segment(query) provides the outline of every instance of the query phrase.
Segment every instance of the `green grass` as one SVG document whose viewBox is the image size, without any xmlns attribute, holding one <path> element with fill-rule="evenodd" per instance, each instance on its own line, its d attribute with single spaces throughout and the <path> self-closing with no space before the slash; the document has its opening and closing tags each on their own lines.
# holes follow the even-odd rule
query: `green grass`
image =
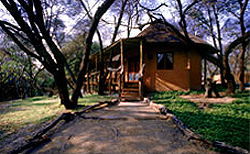
<svg viewBox="0 0 250 154">
<path fill-rule="evenodd" d="M 249 90 L 242 93 L 237 92 L 233 97 L 238 99 L 232 103 L 228 104 L 211 104 L 210 107 L 202 110 L 198 108 L 196 104 L 187 100 L 178 97 L 182 94 L 188 94 L 184 92 L 167 92 L 151 93 L 151 99 L 156 103 L 163 104 L 169 109 L 173 111 L 174 115 L 176 115 L 186 126 L 206 139 L 212 141 L 222 141 L 234 146 L 238 146 L 243 148 L 249 150 L 249 125 L 250 121 L 249 119 L 250 115 L 249 106 Z M 195 91 L 191 93 L 196 93 Z"/>
<path fill-rule="evenodd" d="M 60 104 L 60 99 L 55 97 L 35 97 L 33 98 L 29 98 L 22 100 L 17 100 L 5 102 L 0 102 L 0 141 L 7 136 L 15 132 L 21 128 L 30 124 L 34 124 L 38 125 L 44 122 L 55 119 L 57 117 L 65 110 L 64 106 Z M 98 96 L 97 94 L 93 94 L 91 95 L 84 95 L 84 97 L 79 99 L 77 104 L 81 106 L 81 108 L 76 109 L 80 111 L 83 107 L 95 104 L 96 103 L 102 101 L 108 100 L 112 99 L 108 96 Z"/>
</svg>

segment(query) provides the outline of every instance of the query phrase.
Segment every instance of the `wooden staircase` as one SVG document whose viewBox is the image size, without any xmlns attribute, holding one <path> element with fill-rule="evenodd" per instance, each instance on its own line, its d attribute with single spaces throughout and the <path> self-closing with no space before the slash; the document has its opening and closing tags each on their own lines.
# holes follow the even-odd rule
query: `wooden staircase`
<svg viewBox="0 0 250 154">
<path fill-rule="evenodd" d="M 121 100 L 129 100 L 131 101 L 136 100 L 140 100 L 139 91 L 139 86 L 138 82 L 134 82 L 136 83 L 124 83 L 124 87 L 121 92 Z"/>
</svg>

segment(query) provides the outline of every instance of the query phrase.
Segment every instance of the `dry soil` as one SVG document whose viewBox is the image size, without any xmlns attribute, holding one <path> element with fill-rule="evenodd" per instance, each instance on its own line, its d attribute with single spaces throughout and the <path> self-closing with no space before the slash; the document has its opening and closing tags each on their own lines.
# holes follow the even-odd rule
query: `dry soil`
<svg viewBox="0 0 250 154">
<path fill-rule="evenodd" d="M 28 152 L 41 154 L 44 153 L 75 153 L 94 154 L 98 153 L 109 154 L 123 154 L 121 153 L 130 154 L 170 154 L 205 153 L 217 153 L 201 145 L 188 141 L 178 129 L 170 120 L 166 120 L 161 114 L 152 109 L 146 104 L 142 102 L 122 102 L 118 105 L 113 107 L 107 107 L 103 109 L 87 113 L 82 116 L 77 118 L 63 126 L 51 137 L 52 141 L 34 150 Z"/>
</svg>

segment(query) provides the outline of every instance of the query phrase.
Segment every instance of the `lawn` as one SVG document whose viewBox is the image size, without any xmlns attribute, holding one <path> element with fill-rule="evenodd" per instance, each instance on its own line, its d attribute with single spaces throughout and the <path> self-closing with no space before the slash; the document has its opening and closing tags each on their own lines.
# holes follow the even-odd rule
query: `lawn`
<svg viewBox="0 0 250 154">
<path fill-rule="evenodd" d="M 5 102 L 0 102 L 0 141 L 4 138 L 15 132 L 21 128 L 31 124 L 39 125 L 40 124 L 54 119 L 60 115 L 61 113 L 65 111 L 65 110 L 64 106 L 60 104 L 60 99 L 57 97 L 32 97 L 34 98 L 29 98 L 22 100 L 17 100 Z M 107 96 L 98 96 L 97 94 L 94 94 L 90 95 L 84 95 L 84 97 L 79 99 L 78 104 L 82 107 L 77 109 L 78 110 L 79 110 L 84 107 L 95 104 L 96 103 L 101 101 L 110 100 L 111 98 Z"/>
<path fill-rule="evenodd" d="M 184 92 L 175 92 L 166 92 L 152 93 L 150 98 L 156 103 L 165 105 L 169 109 L 173 111 L 173 114 L 177 116 L 186 126 L 206 139 L 212 141 L 222 141 L 234 146 L 238 146 L 243 148 L 249 150 L 249 125 L 250 121 L 249 98 L 249 90 L 242 93 L 237 92 L 233 97 L 238 98 L 233 103 L 227 104 L 211 104 L 209 108 L 203 109 L 199 109 L 196 104 L 187 100 L 183 99 L 178 96 L 188 94 Z"/>
</svg>

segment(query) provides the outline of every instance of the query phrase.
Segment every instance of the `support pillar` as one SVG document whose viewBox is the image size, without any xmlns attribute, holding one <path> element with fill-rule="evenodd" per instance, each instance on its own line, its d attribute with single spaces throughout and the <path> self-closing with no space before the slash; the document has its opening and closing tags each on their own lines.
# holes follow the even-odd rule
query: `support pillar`
<svg viewBox="0 0 250 154">
<path fill-rule="evenodd" d="M 190 73 L 191 69 L 191 54 L 189 50 L 188 52 L 188 56 L 187 63 L 187 67 L 188 75 L 187 73 L 188 77 L 188 91 L 192 90 L 191 89 L 191 71 Z"/>
<path fill-rule="evenodd" d="M 121 75 L 121 89 L 125 88 L 124 87 L 124 80 L 125 82 L 124 77 L 124 51 L 123 44 L 123 40 L 121 40 L 120 44 L 120 48 L 121 62 L 121 66 L 122 68 L 120 69 L 123 69 L 123 73 Z"/>
<path fill-rule="evenodd" d="M 144 73 L 142 72 L 143 62 L 143 40 L 140 40 L 140 63 L 139 64 L 140 68 L 140 72 L 138 73 Z M 143 79 L 142 77 L 139 81 L 139 96 L 142 100 L 143 96 Z"/>
<path fill-rule="evenodd" d="M 207 61 L 204 57 L 204 67 L 203 65 L 204 73 L 204 80 L 203 78 L 204 82 L 204 87 L 206 85 L 207 81 Z"/>
</svg>

